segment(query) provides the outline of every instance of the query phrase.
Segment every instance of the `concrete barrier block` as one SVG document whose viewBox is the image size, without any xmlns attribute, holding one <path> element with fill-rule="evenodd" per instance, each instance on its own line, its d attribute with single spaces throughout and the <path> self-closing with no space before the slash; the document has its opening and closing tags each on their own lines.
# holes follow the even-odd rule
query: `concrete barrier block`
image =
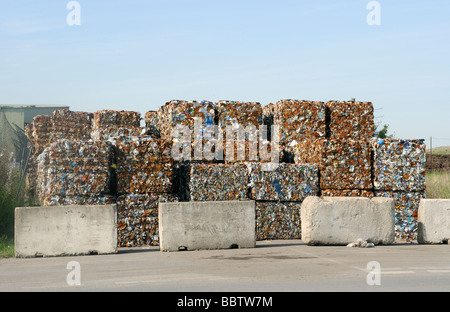
<svg viewBox="0 0 450 312">
<path fill-rule="evenodd" d="M 303 201 L 301 208 L 302 241 L 309 245 L 345 245 L 354 242 L 358 239 L 362 239 L 373 244 L 390 244 L 394 242 L 395 238 L 395 208 L 393 199 L 387 198 L 345 197 L 322 197 L 310 196 Z"/>
<path fill-rule="evenodd" d="M 100 205 L 98 206 L 53 206 L 31 207 L 19 207 L 15 209 L 15 257 L 21 257 L 85 255 L 92 254 L 108 254 L 117 252 L 117 210 L 116 205 Z"/>
<path fill-rule="evenodd" d="M 424 244 L 439 244 L 444 243 L 448 244 L 450 237 L 450 199 L 421 199 L 418 210 L 418 233 L 417 238 L 419 243 Z"/>
<path fill-rule="evenodd" d="M 201 202 L 196 202 L 159 203 L 159 223 L 160 251 L 167 251 L 240 248 L 252 248 L 256 246 L 255 213 L 255 201 L 231 201 Z"/>
</svg>

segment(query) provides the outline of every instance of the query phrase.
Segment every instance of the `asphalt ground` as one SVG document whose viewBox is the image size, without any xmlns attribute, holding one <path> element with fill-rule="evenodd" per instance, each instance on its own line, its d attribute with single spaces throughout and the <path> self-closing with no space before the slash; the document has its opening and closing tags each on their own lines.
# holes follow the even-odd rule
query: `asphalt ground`
<svg viewBox="0 0 450 312">
<path fill-rule="evenodd" d="M 450 292 L 450 245 L 428 245 L 401 243 L 370 248 L 363 248 L 340 246 L 307 246 L 300 240 L 278 240 L 276 241 L 259 241 L 255 248 L 239 249 L 160 252 L 159 247 L 119 248 L 118 254 L 79 256 L 31 258 L 14 258 L 0 259 L 0 292 L 175 292 L 187 305 L 190 301 L 182 295 L 186 293 L 199 293 L 216 292 L 222 294 L 231 293 L 322 292 Z"/>
</svg>

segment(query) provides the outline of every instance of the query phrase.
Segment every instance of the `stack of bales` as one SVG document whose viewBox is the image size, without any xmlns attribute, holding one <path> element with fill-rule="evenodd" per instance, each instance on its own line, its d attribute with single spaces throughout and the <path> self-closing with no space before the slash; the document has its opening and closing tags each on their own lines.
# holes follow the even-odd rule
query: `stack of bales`
<svg viewBox="0 0 450 312">
<path fill-rule="evenodd" d="M 118 213 L 119 246 L 131 246 L 158 245 L 158 202 L 164 202 L 172 200 L 173 185 L 172 181 L 173 165 L 170 155 L 170 145 L 164 140 L 159 139 L 135 137 L 117 141 L 116 146 L 116 160 L 117 188 L 118 197 L 117 201 Z"/>
<path fill-rule="evenodd" d="M 421 198 L 425 198 L 425 168 L 426 162 L 425 145 L 424 140 L 418 139 L 373 139 L 371 143 L 374 151 L 374 184 L 375 196 L 388 197 L 394 198 L 396 209 L 396 237 L 400 239 L 413 240 L 417 239 L 417 217 L 419 204 Z"/>
<path fill-rule="evenodd" d="M 318 171 L 316 165 L 285 163 L 251 163 L 249 167 L 250 198 L 256 201 L 256 240 L 273 239 L 301 239 L 301 234 L 300 209 L 302 201 L 308 196 L 313 196 L 318 195 Z"/>
<path fill-rule="evenodd" d="M 256 218 L 255 223 L 257 239 L 301 239 L 300 207 L 304 198 L 311 195 L 334 196 L 386 196 L 394 198 L 396 205 L 396 232 L 398 238 L 415 239 L 418 203 L 425 190 L 425 148 L 423 140 L 374 139 L 373 105 L 369 102 L 282 100 L 263 107 L 257 102 L 219 101 L 181 101 L 175 100 L 145 114 L 145 129 L 140 127 L 140 114 L 136 112 L 104 110 L 92 114 L 65 110 L 56 111 L 53 116 L 36 118 L 26 133 L 37 147 L 36 157 L 38 164 L 38 194 L 44 205 L 90 204 L 117 203 L 119 247 L 158 245 L 158 203 L 172 201 L 199 201 L 256 200 Z M 261 144 L 265 144 L 268 152 L 280 151 L 274 161 L 261 153 Z"/>
</svg>

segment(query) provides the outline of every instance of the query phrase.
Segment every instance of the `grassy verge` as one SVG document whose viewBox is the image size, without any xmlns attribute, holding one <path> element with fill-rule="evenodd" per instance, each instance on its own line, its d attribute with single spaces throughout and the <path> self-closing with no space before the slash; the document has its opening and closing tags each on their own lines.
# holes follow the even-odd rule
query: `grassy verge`
<svg viewBox="0 0 450 312">
<path fill-rule="evenodd" d="M 14 249 L 14 240 L 13 238 L 9 238 L 5 235 L 1 235 L 3 236 L 0 236 L 0 258 L 6 258 L 13 257 L 15 256 Z"/>
<path fill-rule="evenodd" d="M 450 199 L 450 172 L 444 172 L 430 171 L 426 173 L 426 194 L 427 198 L 435 198 Z"/>
</svg>

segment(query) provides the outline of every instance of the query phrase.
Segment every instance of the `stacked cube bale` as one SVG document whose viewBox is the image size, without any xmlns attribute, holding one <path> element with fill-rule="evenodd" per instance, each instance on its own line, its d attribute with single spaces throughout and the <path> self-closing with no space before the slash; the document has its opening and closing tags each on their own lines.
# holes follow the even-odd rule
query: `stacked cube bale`
<svg viewBox="0 0 450 312">
<path fill-rule="evenodd" d="M 373 139 L 371 143 L 374 151 L 374 184 L 375 196 L 388 197 L 394 198 L 396 209 L 396 238 L 409 241 L 417 239 L 417 217 L 419 204 L 421 198 L 425 198 L 425 192 L 426 186 L 425 181 L 426 149 L 424 140 L 418 139 L 389 139 Z"/>
<path fill-rule="evenodd" d="M 102 141 L 88 141 L 64 139 L 59 139 L 49 145 L 38 157 L 38 193 L 41 204 L 45 206 L 56 205 L 74 205 L 97 204 L 106 204 L 113 203 L 115 199 L 110 190 L 110 178 L 109 174 L 110 156 L 110 146 Z"/>
<path fill-rule="evenodd" d="M 38 155 L 38 180 L 37 184 L 39 199 L 42 205 L 95 204 L 111 204 L 115 199 L 110 189 L 110 173 L 109 169 L 111 161 L 111 146 L 102 141 L 96 140 L 91 140 L 91 125 L 93 114 L 84 112 L 77 112 L 64 109 L 54 111 L 50 117 L 51 121 L 51 127 L 48 121 L 37 126 L 42 131 L 46 129 L 52 129 L 49 133 L 49 145 Z"/>
<path fill-rule="evenodd" d="M 202 146 L 207 142 L 211 140 L 205 137 L 207 130 L 212 130 L 212 127 L 216 124 L 215 120 L 216 116 L 216 107 L 215 103 L 208 101 L 196 101 L 172 100 L 161 107 L 158 111 L 159 118 L 158 125 L 161 138 L 172 142 L 173 148 L 181 157 L 175 157 L 175 160 L 180 162 L 185 161 L 198 160 L 203 161 Z M 210 160 L 213 161 L 214 157 Z"/>
<path fill-rule="evenodd" d="M 224 162 L 228 164 L 260 160 L 259 149 L 259 138 L 261 127 L 263 123 L 262 105 L 258 102 L 246 102 L 222 100 L 217 103 L 218 111 L 218 123 L 219 129 L 222 134 L 222 146 Z"/>
<path fill-rule="evenodd" d="M 296 143 L 307 139 L 314 140 L 326 136 L 326 130 L 327 107 L 323 102 L 318 101 L 290 100 L 281 100 L 275 103 L 270 103 L 263 108 L 263 122 L 266 127 L 268 139 L 278 151 L 279 164 L 265 164 L 261 162 L 253 167 L 251 178 L 252 199 L 257 200 L 257 239 L 296 239 L 301 238 L 300 209 L 303 199 L 311 195 L 318 195 L 319 189 L 319 173 L 317 165 L 304 162 L 294 162 L 293 147 Z"/>
<path fill-rule="evenodd" d="M 305 163 L 316 164 L 320 171 L 320 188 L 322 193 L 328 195 L 341 196 L 345 194 L 353 194 L 373 196 L 372 189 L 372 161 L 371 146 L 369 140 L 358 140 L 321 139 L 317 140 L 304 140 L 294 145 L 295 159 L 296 163 Z"/>
<path fill-rule="evenodd" d="M 91 137 L 96 140 L 113 140 L 122 137 L 129 137 L 140 136 L 142 129 L 140 123 L 141 116 L 139 112 L 129 111 L 102 110 L 94 113 L 93 115 Z"/>
<path fill-rule="evenodd" d="M 92 121 L 93 115 L 92 113 L 73 111 L 66 109 L 61 109 L 53 112 L 53 114 L 51 118 L 52 122 L 52 129 L 50 137 L 50 142 L 54 142 L 60 139 L 79 140 L 87 140 L 91 139 Z"/>
<path fill-rule="evenodd" d="M 275 239 L 301 239 L 301 230 L 300 209 L 302 201 L 308 196 L 314 196 L 318 194 L 318 171 L 315 165 L 284 163 L 252 163 L 248 165 L 250 174 L 249 183 L 251 192 L 249 197 L 256 201 L 256 240 Z"/>
<path fill-rule="evenodd" d="M 119 246 L 124 247 L 159 245 L 158 216 L 158 203 L 176 200 L 172 194 L 173 190 L 173 166 L 170 154 L 170 144 L 164 140 L 151 138 L 131 137 L 116 141 L 116 149 L 117 161 L 116 166 L 117 182 L 118 232 Z"/>
<path fill-rule="evenodd" d="M 294 155 L 294 162 L 299 163 L 309 163 L 318 165 L 320 173 L 320 191 L 323 196 L 364 196 L 373 197 L 372 168 L 372 149 L 370 141 L 373 135 L 373 105 L 369 102 L 362 102 L 330 101 L 324 104 L 326 113 L 325 126 L 321 127 L 326 129 L 325 136 L 318 138 L 304 138 L 298 141 L 291 142 L 290 147 Z"/>
</svg>

